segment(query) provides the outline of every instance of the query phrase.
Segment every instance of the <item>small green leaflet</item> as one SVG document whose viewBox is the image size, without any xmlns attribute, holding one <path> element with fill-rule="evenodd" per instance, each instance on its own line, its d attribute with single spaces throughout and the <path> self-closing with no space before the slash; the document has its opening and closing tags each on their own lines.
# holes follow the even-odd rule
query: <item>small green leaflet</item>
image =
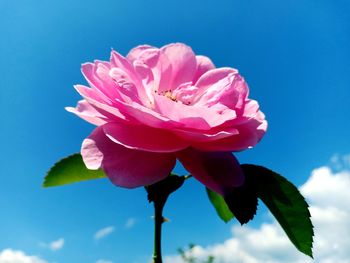
<svg viewBox="0 0 350 263">
<path fill-rule="evenodd" d="M 206 190 L 208 197 L 215 209 L 219 217 L 226 223 L 230 221 L 234 216 L 228 207 L 223 197 L 219 194 L 207 188 L 206 189 Z"/>
<path fill-rule="evenodd" d="M 308 256 L 312 257 L 313 227 L 310 217 L 311 217 L 310 213 L 308 209 L 308 205 L 303 197 L 295 186 L 282 176 L 264 167 L 254 165 L 246 164 L 241 166 L 246 177 L 249 177 L 254 187 L 256 187 L 257 196 L 264 202 L 281 226 L 291 241 L 296 247 L 300 251 Z"/>
<path fill-rule="evenodd" d="M 230 210 L 235 216 L 235 217 L 242 225 L 247 223 L 255 217 L 258 205 L 258 198 L 256 190 L 254 184 L 249 176 L 246 176 L 243 185 L 237 187 L 233 187 L 231 190 L 226 192 L 224 196 L 224 199 L 227 205 Z"/>
<path fill-rule="evenodd" d="M 76 153 L 60 160 L 50 169 L 45 177 L 44 184 L 43 182 L 43 187 L 49 187 L 75 183 L 77 182 L 101 178 L 105 178 L 106 176 L 102 170 L 91 170 L 87 169 L 84 163 L 80 154 Z"/>
<path fill-rule="evenodd" d="M 149 202 L 158 202 L 163 203 L 163 206 L 170 195 L 172 193 L 179 189 L 183 184 L 186 178 L 185 176 L 179 176 L 175 174 L 172 173 L 164 179 L 155 183 L 151 185 L 145 186 L 145 189 L 148 195 L 148 198 Z"/>
</svg>

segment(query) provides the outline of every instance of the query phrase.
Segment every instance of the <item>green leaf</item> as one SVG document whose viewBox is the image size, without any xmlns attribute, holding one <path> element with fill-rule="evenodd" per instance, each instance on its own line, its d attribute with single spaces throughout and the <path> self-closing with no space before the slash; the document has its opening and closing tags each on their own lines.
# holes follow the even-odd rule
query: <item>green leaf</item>
<svg viewBox="0 0 350 263">
<path fill-rule="evenodd" d="M 95 179 L 104 178 L 106 177 L 102 170 L 91 170 L 87 169 L 82 159 L 81 155 L 77 153 L 69 156 L 61 160 L 54 165 L 48 172 L 43 183 L 43 187 L 48 187 L 57 186 Z"/>
<path fill-rule="evenodd" d="M 300 251 L 308 256 L 312 257 L 313 227 L 310 217 L 311 217 L 307 204 L 304 198 L 293 184 L 280 175 L 264 167 L 260 166 L 246 164 L 241 166 L 246 177 L 250 178 L 256 187 L 258 197 L 264 202 L 281 226 L 291 241 L 296 247 Z"/>
<path fill-rule="evenodd" d="M 250 177 L 246 177 L 243 185 L 233 188 L 225 194 L 224 199 L 227 205 L 230 210 L 235 216 L 235 217 L 242 225 L 247 223 L 254 218 L 256 214 L 258 203 L 258 198 L 255 186 Z"/>
<path fill-rule="evenodd" d="M 186 178 L 185 176 L 179 176 L 175 174 L 172 173 L 164 179 L 154 184 L 147 186 L 145 186 L 146 192 L 147 190 L 148 198 L 149 202 L 158 202 L 165 203 L 170 194 L 174 192 L 182 186 Z"/>
<path fill-rule="evenodd" d="M 206 189 L 206 190 L 208 197 L 210 201 L 214 207 L 219 217 L 226 223 L 231 220 L 234 216 L 227 205 L 223 197 L 219 194 L 207 188 Z"/>
</svg>

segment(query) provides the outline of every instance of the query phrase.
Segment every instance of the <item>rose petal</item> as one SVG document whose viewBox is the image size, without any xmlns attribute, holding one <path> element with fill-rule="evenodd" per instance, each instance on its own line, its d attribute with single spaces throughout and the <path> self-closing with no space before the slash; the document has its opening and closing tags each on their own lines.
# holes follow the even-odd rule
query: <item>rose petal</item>
<svg viewBox="0 0 350 263">
<path fill-rule="evenodd" d="M 122 101 L 118 100 L 106 103 L 101 99 L 102 95 L 96 90 L 80 85 L 76 85 L 75 88 L 81 96 L 97 109 L 100 112 L 104 115 L 108 116 L 112 120 L 117 120 L 119 119 L 124 120 L 126 119 L 136 121 L 136 124 L 141 123 L 154 127 L 159 128 L 179 127 L 184 126 L 180 123 L 175 122 L 165 117 L 161 116 L 160 114 L 142 105 L 135 102 L 126 103 Z M 114 118 L 112 117 L 114 114 Z"/>
<path fill-rule="evenodd" d="M 138 64 L 144 63 L 152 72 L 154 83 L 154 87 L 152 88 L 152 92 L 154 91 L 159 93 L 163 93 L 170 89 L 171 89 L 172 81 L 173 77 L 172 72 L 172 66 L 171 62 L 166 54 L 159 49 L 151 46 L 143 45 L 145 46 L 140 46 L 130 51 L 128 55 L 128 59 L 133 62 L 138 62 Z"/>
<path fill-rule="evenodd" d="M 208 108 L 207 106 L 195 105 L 185 105 L 181 102 L 177 102 L 173 101 L 165 96 L 155 95 L 155 111 L 164 116 L 180 124 L 183 124 L 184 128 L 187 128 L 201 130 L 208 130 L 212 128 L 220 125 L 227 121 L 235 119 L 236 115 L 235 111 L 227 108 L 228 107 L 218 107 L 221 105 L 215 105 L 215 107 Z"/>
<path fill-rule="evenodd" d="M 141 123 L 151 127 L 160 128 L 176 128 L 183 127 L 184 125 L 168 118 L 168 117 L 164 116 L 153 110 L 143 106 L 135 102 L 128 104 L 121 101 L 116 100 L 115 103 L 118 109 L 119 109 L 125 114 L 132 117 L 135 124 L 139 124 Z"/>
<path fill-rule="evenodd" d="M 116 68 L 120 68 L 126 72 L 132 74 L 133 70 L 132 64 L 131 62 L 116 51 L 112 49 L 110 57 L 111 68 L 115 67 Z"/>
<path fill-rule="evenodd" d="M 84 162 L 89 169 L 97 169 L 102 168 L 111 181 L 116 185 L 128 188 L 132 188 L 152 184 L 165 178 L 175 166 L 175 158 L 173 154 L 161 153 L 163 154 L 132 150 L 111 141 L 104 133 L 101 127 L 97 127 L 86 140 L 83 141 L 81 152 Z"/>
<path fill-rule="evenodd" d="M 117 107 L 113 107 L 112 103 L 110 102 L 107 103 L 101 99 L 101 94 L 98 93 L 98 91 L 81 85 L 75 85 L 74 87 L 82 97 L 98 111 L 103 115 L 112 120 L 116 121 L 117 120 L 124 120 L 128 119 L 126 115 L 120 112 L 120 111 Z"/>
<path fill-rule="evenodd" d="M 134 101 L 141 104 L 143 102 L 142 101 L 139 96 L 139 90 L 134 83 L 133 80 L 129 79 L 129 78 L 126 72 L 119 68 L 113 68 L 109 71 L 109 75 L 115 82 L 116 87 L 114 88 L 117 92 L 119 95 L 119 97 L 115 97 L 115 99 L 119 99 L 127 103 Z"/>
<path fill-rule="evenodd" d="M 222 79 L 230 75 L 231 74 L 236 74 L 239 72 L 235 69 L 231 68 L 227 68 L 223 67 L 225 68 L 218 68 L 211 70 L 208 71 L 201 76 L 195 84 L 196 87 L 201 88 L 202 92 L 205 92 L 207 88 L 208 88 Z M 203 94 L 198 94 L 201 95 Z"/>
<path fill-rule="evenodd" d="M 144 104 L 145 107 L 152 108 L 154 103 L 154 98 L 153 93 L 157 90 L 154 83 L 154 76 L 152 70 L 146 64 L 139 60 L 134 60 L 133 65 L 136 73 L 140 79 L 145 89 L 145 91 L 149 100 L 146 104 Z"/>
<path fill-rule="evenodd" d="M 257 101 L 253 100 L 246 100 L 244 106 L 243 116 L 249 118 L 255 118 L 257 115 L 259 111 L 259 105 Z"/>
<path fill-rule="evenodd" d="M 102 93 L 98 89 L 92 88 L 82 85 L 74 85 L 74 87 L 77 91 L 82 97 L 86 97 L 92 99 L 101 103 L 111 104 L 112 100 L 108 97 Z"/>
<path fill-rule="evenodd" d="M 194 75 L 196 71 L 197 65 L 196 57 L 194 53 L 190 47 L 180 43 L 173 44 L 167 45 L 161 48 L 161 53 L 165 55 L 169 60 L 172 67 L 171 79 L 169 85 L 166 89 L 174 89 L 181 84 L 187 82 L 192 81 Z M 164 89 L 165 87 L 161 87 Z"/>
<path fill-rule="evenodd" d="M 113 141 L 126 147 L 131 149 L 142 150 L 152 152 L 163 152 L 163 153 L 179 151 L 189 146 L 189 144 L 172 133 L 165 130 L 158 129 L 152 128 L 148 126 L 142 125 L 131 125 L 116 123 L 108 123 L 103 126 L 103 130 L 107 136 Z"/>
<path fill-rule="evenodd" d="M 150 49 L 158 49 L 149 45 L 140 45 L 130 50 L 130 52 L 128 53 L 126 58 L 130 61 L 132 62 L 136 60 L 140 60 L 144 51 Z"/>
<path fill-rule="evenodd" d="M 184 139 L 193 143 L 204 142 L 216 141 L 225 138 L 235 135 L 239 133 L 237 129 L 233 127 L 228 127 L 230 128 L 223 128 L 222 130 L 216 131 L 209 130 L 207 132 L 199 130 L 189 130 L 181 129 L 173 130 L 173 133 Z"/>
<path fill-rule="evenodd" d="M 197 65 L 197 69 L 193 78 L 192 83 L 196 83 L 199 78 L 206 72 L 210 70 L 215 68 L 215 66 L 212 62 L 208 57 L 199 55 L 200 56 L 196 56 Z"/>
<path fill-rule="evenodd" d="M 155 110 L 160 114 L 178 123 L 182 123 L 184 127 L 189 128 L 195 128 L 208 130 L 211 126 L 205 119 L 203 116 L 206 112 L 207 108 L 202 110 L 200 107 L 192 107 L 184 105 L 180 102 L 175 102 L 165 96 L 155 95 Z"/>
<path fill-rule="evenodd" d="M 204 152 L 196 150 L 192 148 L 189 148 L 177 153 L 177 157 L 184 167 L 198 180 L 210 189 L 222 195 L 223 195 L 233 187 L 236 187 L 242 185 L 244 181 L 244 175 L 236 158 L 230 152 Z"/>
<path fill-rule="evenodd" d="M 183 124 L 173 121 L 168 118 L 163 116 L 155 111 L 135 102 L 130 102 L 130 104 L 117 100 L 110 102 L 106 103 L 101 99 L 102 95 L 96 90 L 80 85 L 74 86 L 80 95 L 98 110 L 102 114 L 113 120 L 117 120 L 119 119 L 136 121 L 136 124 L 143 123 L 143 124 L 157 128 L 171 128 L 176 127 L 178 128 L 183 126 Z M 114 118 L 110 117 L 114 115 Z"/>
<path fill-rule="evenodd" d="M 195 105 L 204 105 L 210 107 L 219 103 L 224 105 L 231 109 L 241 109 L 248 93 L 248 88 L 243 78 L 238 74 L 236 70 L 228 68 L 221 68 L 219 69 L 214 69 L 207 72 L 199 79 L 195 85 L 198 89 L 198 94 L 194 101 Z"/>
<path fill-rule="evenodd" d="M 215 141 L 191 144 L 196 148 L 205 151 L 225 151 L 236 152 L 244 150 L 248 148 L 252 148 L 260 141 L 262 137 L 265 133 L 267 127 L 267 123 L 265 120 L 261 121 L 256 119 L 251 119 L 242 125 L 236 127 L 239 133 L 235 135 L 222 139 Z"/>
<path fill-rule="evenodd" d="M 97 126 L 105 124 L 108 120 L 108 118 L 107 118 L 99 112 L 85 100 L 79 100 L 77 104 L 76 108 L 70 107 L 65 107 L 65 109 L 69 112 L 73 113 L 85 120 Z"/>
<path fill-rule="evenodd" d="M 151 69 L 153 73 L 155 90 L 158 94 L 163 93 L 170 89 L 171 89 L 172 71 L 172 67 L 171 63 L 169 59 L 165 54 L 161 53 L 159 49 L 155 49 L 157 50 L 147 50 L 144 52 L 149 58 L 143 60 Z"/>
<path fill-rule="evenodd" d="M 186 82 L 188 83 L 183 83 L 173 90 L 171 92 L 171 98 L 175 99 L 174 100 L 182 102 L 182 104 L 188 105 L 192 104 L 193 99 L 196 95 L 198 91 L 198 88 L 192 85 L 192 82 Z"/>
<path fill-rule="evenodd" d="M 97 79 L 95 75 L 95 64 L 93 63 L 83 63 L 81 67 L 82 74 L 83 74 L 85 78 L 91 86 L 96 87 L 101 86 L 102 84 L 101 80 Z"/>
<path fill-rule="evenodd" d="M 125 72 L 130 83 L 128 84 L 134 84 L 132 85 L 128 85 L 134 87 L 136 91 L 134 95 L 138 97 L 143 104 L 148 106 L 148 104 L 150 100 L 144 86 L 143 85 L 141 80 L 138 75 L 135 71 L 134 67 L 131 61 L 130 61 L 121 55 L 117 52 L 113 50 L 111 53 L 110 62 L 111 60 L 111 65 L 118 69 L 120 71 Z"/>
<path fill-rule="evenodd" d="M 111 100 L 117 98 L 121 98 L 117 91 L 116 85 L 113 81 L 109 76 L 109 72 L 110 66 L 108 62 L 105 62 L 96 60 L 94 63 L 86 63 L 82 64 L 81 70 L 85 78 L 88 82 L 91 87 L 97 90 L 103 94 Z"/>
</svg>

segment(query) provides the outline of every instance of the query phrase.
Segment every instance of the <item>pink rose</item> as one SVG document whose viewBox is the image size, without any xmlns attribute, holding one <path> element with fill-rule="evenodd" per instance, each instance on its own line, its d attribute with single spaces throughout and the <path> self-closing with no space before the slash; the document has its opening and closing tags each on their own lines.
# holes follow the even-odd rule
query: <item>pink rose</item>
<svg viewBox="0 0 350 263">
<path fill-rule="evenodd" d="M 87 139 L 83 141 L 81 153 L 88 169 L 97 169 L 102 168 L 113 183 L 119 186 L 130 188 L 152 184 L 168 176 L 174 167 L 177 159 L 198 180 L 211 189 L 223 195 L 231 187 L 242 185 L 244 178 L 238 162 L 231 152 L 244 150 L 257 144 L 267 130 L 267 122 L 256 101 L 248 99 L 248 86 L 235 68 L 216 68 L 208 57 L 195 55 L 191 48 L 181 43 L 177 43 L 158 48 L 146 45 L 135 47 L 125 58 L 115 51 L 111 52 L 110 62 L 96 60 L 94 63 L 86 63 L 82 65 L 82 71 L 90 86 L 75 85 L 76 89 L 84 99 L 79 102 L 75 109 L 68 106 L 67 110 L 74 113 L 83 119 L 97 126 Z"/>
</svg>

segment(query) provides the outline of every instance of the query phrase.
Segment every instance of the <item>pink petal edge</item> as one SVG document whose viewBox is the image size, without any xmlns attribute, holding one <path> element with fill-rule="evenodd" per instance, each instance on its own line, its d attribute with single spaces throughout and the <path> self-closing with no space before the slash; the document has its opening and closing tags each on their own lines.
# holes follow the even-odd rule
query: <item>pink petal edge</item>
<svg viewBox="0 0 350 263">
<path fill-rule="evenodd" d="M 163 179 L 168 176 L 174 167 L 176 162 L 175 156 L 170 153 L 156 153 L 133 150 L 127 148 L 110 140 L 103 132 L 102 127 L 98 127 L 92 132 L 88 138 L 83 141 L 81 152 L 84 162 L 88 169 L 97 169 L 102 168 L 114 185 L 129 188 L 133 188 L 152 184 Z"/>
<path fill-rule="evenodd" d="M 175 152 L 184 149 L 189 146 L 188 142 L 178 137 L 172 133 L 166 130 L 160 129 L 156 129 L 148 126 L 142 125 L 130 125 L 122 123 L 108 123 L 103 126 L 103 130 L 107 137 L 114 142 L 124 146 L 128 148 L 150 152 L 155 152 L 164 153 Z"/>
<path fill-rule="evenodd" d="M 236 187 L 242 185 L 244 181 L 244 175 L 236 158 L 229 152 L 204 152 L 191 148 L 189 148 L 177 153 L 177 157 L 184 167 L 199 181 L 212 190 L 224 196 L 232 187 Z"/>
</svg>

